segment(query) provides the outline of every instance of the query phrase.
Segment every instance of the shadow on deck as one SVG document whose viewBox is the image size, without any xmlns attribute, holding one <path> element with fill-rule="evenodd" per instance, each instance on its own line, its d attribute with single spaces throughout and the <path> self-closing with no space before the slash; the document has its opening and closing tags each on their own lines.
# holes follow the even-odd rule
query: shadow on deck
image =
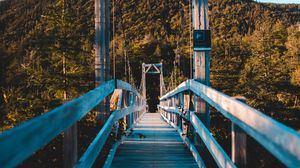
<svg viewBox="0 0 300 168">
<path fill-rule="evenodd" d="M 144 167 L 165 167 L 181 167 L 179 168 L 188 167 L 198 167 L 191 153 L 182 140 L 180 136 L 176 130 L 165 122 L 164 122 L 159 113 L 146 113 L 137 125 L 137 126 L 133 128 L 133 132 L 127 137 L 124 140 L 117 150 L 111 166 L 112 168 L 123 167 Z"/>
</svg>

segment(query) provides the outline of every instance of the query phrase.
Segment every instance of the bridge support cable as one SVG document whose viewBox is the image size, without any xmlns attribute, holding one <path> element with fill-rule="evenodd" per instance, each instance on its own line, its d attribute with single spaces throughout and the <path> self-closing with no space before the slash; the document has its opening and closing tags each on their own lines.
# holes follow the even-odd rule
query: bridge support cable
<svg viewBox="0 0 300 168">
<path fill-rule="evenodd" d="M 15 167 L 21 163 L 35 152 L 40 149 L 65 130 L 81 119 L 116 89 L 121 89 L 131 93 L 132 97 L 134 97 L 127 108 L 119 109 L 112 116 L 113 118 L 108 121 L 115 121 L 112 123 L 108 123 L 102 130 L 114 123 L 121 118 L 132 113 L 137 112 L 138 115 L 143 114 L 137 111 L 142 111 L 146 106 L 146 101 L 137 91 L 134 87 L 127 83 L 117 80 L 112 80 L 102 84 L 93 90 L 90 91 L 84 95 L 43 114 L 0 134 L 0 163 L 1 167 Z M 93 164 L 88 161 L 93 161 L 93 158 L 88 158 L 82 163 L 88 163 L 88 165 Z M 99 144 L 95 144 L 97 151 L 102 142 Z M 137 118 L 133 118 L 132 122 Z M 95 149 L 91 149 L 89 150 L 95 151 Z"/>
<path fill-rule="evenodd" d="M 116 20 L 115 16 L 116 12 L 115 0 L 112 0 L 112 10 L 113 8 L 112 15 L 112 27 L 113 25 L 112 30 L 112 35 L 113 41 L 114 39 L 112 46 L 113 44 L 112 49 L 113 65 L 113 79 L 116 79 L 116 45 L 115 38 L 116 30 L 115 25 L 116 27 L 115 23 L 116 25 L 115 20 Z"/>
<path fill-rule="evenodd" d="M 176 88 L 160 98 L 160 102 L 159 109 L 164 115 L 171 118 L 171 121 L 176 121 L 171 114 L 174 114 L 190 122 L 204 143 L 206 147 L 215 160 L 219 167 L 236 167 L 232 163 L 242 166 L 244 166 L 239 164 L 246 164 L 238 161 L 237 158 L 242 159 L 247 156 L 242 153 L 234 153 L 232 161 L 217 142 L 195 112 L 191 110 L 187 110 L 183 109 L 180 96 L 183 93 L 190 91 L 193 95 L 197 95 L 231 121 L 234 125 L 233 132 L 238 133 L 247 134 L 253 138 L 280 161 L 288 167 L 300 167 L 300 133 L 265 115 L 261 112 L 252 108 L 244 103 L 239 101 L 235 98 L 230 97 L 211 88 L 203 84 L 196 80 L 188 80 L 181 84 Z M 241 144 L 232 144 L 243 147 L 239 149 L 245 150 L 245 136 L 241 134 L 241 137 L 235 137 L 234 141 L 238 138 Z M 180 103 L 174 103 L 174 97 Z"/>
<path fill-rule="evenodd" d="M 127 81 L 125 81 L 131 84 L 132 86 L 136 87 L 135 81 L 133 75 L 131 66 L 130 59 L 127 54 L 127 52 L 126 50 L 125 61 L 126 59 L 125 63 L 125 67 L 127 66 L 128 73 L 125 74 L 127 74 L 126 79 L 127 80 L 128 77 L 128 81 Z"/>
</svg>

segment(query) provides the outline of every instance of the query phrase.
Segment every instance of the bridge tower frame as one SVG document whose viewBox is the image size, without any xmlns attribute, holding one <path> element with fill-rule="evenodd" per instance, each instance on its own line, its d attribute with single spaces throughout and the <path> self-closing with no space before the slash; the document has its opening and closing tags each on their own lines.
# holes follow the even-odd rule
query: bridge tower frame
<svg viewBox="0 0 300 168">
<path fill-rule="evenodd" d="M 142 95 L 146 100 L 146 74 L 160 74 L 160 97 L 164 95 L 165 94 L 165 90 L 163 78 L 163 65 L 162 63 L 148 64 L 143 63 L 142 66 L 142 74 L 141 87 Z"/>
</svg>

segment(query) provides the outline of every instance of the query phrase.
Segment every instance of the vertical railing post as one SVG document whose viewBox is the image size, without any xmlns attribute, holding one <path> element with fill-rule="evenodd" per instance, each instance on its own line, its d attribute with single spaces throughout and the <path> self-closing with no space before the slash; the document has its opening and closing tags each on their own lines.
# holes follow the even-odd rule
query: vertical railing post
<svg viewBox="0 0 300 168">
<path fill-rule="evenodd" d="M 127 91 L 124 91 L 123 89 L 122 94 L 122 108 L 126 108 L 127 106 L 127 98 L 128 100 L 127 95 Z M 128 116 L 125 116 L 123 121 L 125 122 L 123 122 L 124 126 L 124 133 L 127 129 L 129 124 L 128 120 Z"/>
<path fill-rule="evenodd" d="M 179 104 L 179 98 L 177 97 L 179 97 L 178 93 L 175 97 L 175 105 L 178 110 L 179 110 L 180 105 Z M 175 115 L 175 124 L 178 128 L 178 122 L 179 124 L 178 120 L 179 122 L 179 115 Z"/>
<path fill-rule="evenodd" d="M 160 96 L 161 98 L 164 94 L 164 85 L 163 82 L 164 84 L 163 79 L 163 70 L 162 63 L 160 63 Z"/>
<path fill-rule="evenodd" d="M 115 130 L 114 134 L 115 132 L 114 137 L 116 141 L 119 137 L 119 122 L 118 120 L 115 124 Z"/>
<path fill-rule="evenodd" d="M 183 106 L 184 104 L 183 108 L 183 112 L 185 113 L 184 115 L 186 116 L 189 111 L 190 101 L 190 97 L 188 93 L 183 92 L 183 104 L 184 102 Z M 189 125 L 188 127 L 189 123 L 184 119 L 181 121 L 183 121 L 182 130 L 184 134 L 188 136 L 189 130 Z"/>
<path fill-rule="evenodd" d="M 246 142 L 247 136 L 246 134 L 239 126 L 232 123 L 232 158 L 233 162 L 238 166 L 236 167 L 246 167 L 247 161 L 247 146 Z M 244 103 L 246 103 L 246 101 L 245 97 L 234 97 L 235 99 L 240 101 Z"/>
<path fill-rule="evenodd" d="M 134 97 L 134 104 L 135 106 L 139 106 L 138 103 L 138 97 L 136 94 Z M 136 118 L 135 123 L 137 120 L 138 118 L 139 120 L 141 113 L 141 111 L 138 111 L 136 114 Z"/>
<path fill-rule="evenodd" d="M 129 95 L 129 105 L 128 106 L 134 105 L 133 104 L 133 96 L 132 92 L 129 92 L 128 97 Z M 134 115 L 133 114 L 135 113 L 130 113 L 130 117 L 131 127 L 134 123 Z"/>
<path fill-rule="evenodd" d="M 115 138 L 117 139 L 121 137 L 120 133 L 121 133 L 125 130 L 122 130 L 123 128 L 122 124 L 120 128 L 120 123 L 124 124 L 123 121 L 125 119 L 120 119 L 120 120 L 116 122 L 115 127 L 116 125 L 116 129 Z M 122 107 L 123 95 L 123 91 L 121 90 L 119 94 L 117 105 L 116 110 L 120 110 Z"/>
<path fill-rule="evenodd" d="M 172 99 L 173 103 L 173 107 L 176 108 L 177 108 L 176 99 L 176 94 L 175 97 L 174 95 Z M 176 119 L 175 121 L 176 117 L 176 115 L 174 112 L 172 115 L 172 121 L 174 124 L 175 126 L 176 124 Z"/>
<path fill-rule="evenodd" d="M 188 92 L 189 96 L 189 107 L 187 115 L 187 117 L 189 120 L 190 121 L 191 121 L 190 118 L 192 111 L 193 113 L 195 109 L 194 109 L 195 107 L 193 103 L 195 100 L 195 95 L 192 94 L 194 93 L 190 91 Z M 197 145 L 199 143 L 196 135 L 197 135 L 196 131 L 192 125 L 193 124 L 189 123 L 189 131 L 190 137 L 189 137 L 191 141 L 194 145 Z"/>
<path fill-rule="evenodd" d="M 180 92 L 178 96 L 179 96 L 179 101 L 180 111 L 181 109 L 180 113 L 181 111 L 181 115 L 184 109 L 184 96 L 182 92 Z M 182 131 L 183 127 L 182 129 L 182 122 L 183 124 L 182 119 L 184 118 L 180 117 L 179 116 L 180 121 L 179 119 L 179 127 Z"/>
<path fill-rule="evenodd" d="M 134 103 L 135 101 L 135 97 L 133 93 L 131 93 L 131 104 L 129 105 L 133 106 L 136 104 Z M 137 114 L 137 111 L 134 111 L 132 115 L 133 115 L 133 125 L 135 123 L 137 116 L 136 118 Z"/>
<path fill-rule="evenodd" d="M 170 120 L 170 113 L 167 113 L 167 119 Z"/>
<path fill-rule="evenodd" d="M 125 107 L 128 107 L 130 102 L 130 97 L 128 92 L 126 91 L 124 96 L 125 98 Z M 131 115 L 127 115 L 126 118 L 127 128 L 128 130 L 131 126 Z"/>
<path fill-rule="evenodd" d="M 142 66 L 142 81 L 141 79 L 142 85 L 142 95 L 145 100 L 146 98 L 146 74 L 145 63 L 143 63 Z"/>
<path fill-rule="evenodd" d="M 77 123 L 76 123 L 71 126 L 71 127 L 64 131 L 64 141 L 63 139 L 64 147 L 64 168 L 72 168 L 75 164 L 77 161 Z"/>
</svg>

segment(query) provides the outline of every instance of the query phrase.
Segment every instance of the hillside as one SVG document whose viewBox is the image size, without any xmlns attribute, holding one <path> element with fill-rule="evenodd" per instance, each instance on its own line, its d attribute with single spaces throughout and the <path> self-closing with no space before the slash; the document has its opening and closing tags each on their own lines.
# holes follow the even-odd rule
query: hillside
<svg viewBox="0 0 300 168">
<path fill-rule="evenodd" d="M 63 92 L 67 91 L 68 99 L 74 98 L 94 87 L 93 53 L 94 33 L 94 0 L 9 0 L 0 2 L 0 103 L 0 130 L 5 130 L 57 106 L 63 103 Z M 211 86 L 230 95 L 245 95 L 248 104 L 264 112 L 268 115 L 300 131 L 300 62 L 300 34 L 299 30 L 300 16 L 300 5 L 289 5 L 263 4 L 248 0 L 211 0 L 209 4 L 213 50 L 211 54 Z M 124 69 L 127 62 L 138 87 L 141 74 L 141 66 L 143 62 L 150 63 L 162 61 L 164 65 L 165 83 L 171 88 L 190 76 L 190 29 L 189 0 L 115 0 L 115 12 L 111 13 L 111 17 L 115 16 L 114 23 L 116 29 L 111 44 L 116 46 L 116 73 L 118 79 L 126 79 Z M 151 99 L 150 106 L 154 106 L 157 101 L 153 98 L 159 93 L 155 76 L 149 78 L 148 92 Z M 224 120 L 213 114 L 212 122 L 216 124 L 212 129 L 216 135 L 221 132 L 218 140 L 225 142 L 228 138 L 220 128 Z M 67 73 L 63 75 L 62 68 L 65 59 L 67 69 Z M 57 167 L 62 163 L 54 158 L 51 162 Z M 53 143 L 59 146 L 62 140 L 58 138 Z M 39 153 L 36 157 L 46 160 L 45 156 Z M 125 62 L 124 55 L 129 55 Z M 59 158 L 54 152 L 53 157 Z M 46 150 L 52 150 L 50 145 Z M 177 68 L 174 68 L 174 60 Z M 88 142 L 85 138 L 82 142 Z"/>
</svg>

